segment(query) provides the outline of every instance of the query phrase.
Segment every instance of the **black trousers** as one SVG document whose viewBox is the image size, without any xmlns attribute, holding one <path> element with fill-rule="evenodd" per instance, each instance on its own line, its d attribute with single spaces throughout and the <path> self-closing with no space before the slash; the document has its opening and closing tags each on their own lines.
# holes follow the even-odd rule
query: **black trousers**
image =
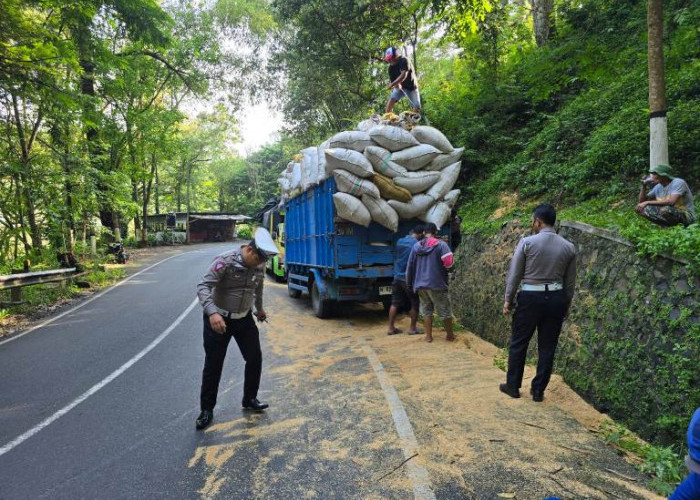
<svg viewBox="0 0 700 500">
<path fill-rule="evenodd" d="M 205 353 L 205 362 L 202 377 L 200 400 L 200 410 L 213 410 L 216 404 L 218 390 L 225 358 L 230 340 L 234 338 L 245 361 L 243 399 L 256 399 L 260 383 L 262 364 L 262 355 L 259 338 L 259 331 L 250 312 L 242 319 L 231 319 L 225 318 L 226 330 L 222 335 L 212 330 L 208 316 L 204 315 L 203 341 Z"/>
<path fill-rule="evenodd" d="M 568 306 L 564 290 L 546 292 L 528 291 L 522 291 L 518 294 L 516 307 L 513 318 L 508 362 L 507 381 L 508 386 L 512 388 L 521 388 L 528 346 L 536 328 L 538 332 L 538 359 L 536 375 L 531 384 L 533 390 L 544 391 L 548 384 L 551 376 L 555 353 L 564 317 Z"/>
</svg>

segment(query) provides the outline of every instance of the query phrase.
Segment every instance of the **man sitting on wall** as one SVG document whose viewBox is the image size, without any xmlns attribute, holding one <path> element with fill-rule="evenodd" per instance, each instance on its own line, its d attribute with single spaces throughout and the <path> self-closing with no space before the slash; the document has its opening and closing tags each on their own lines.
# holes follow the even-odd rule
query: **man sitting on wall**
<svg viewBox="0 0 700 500">
<path fill-rule="evenodd" d="M 651 168 L 648 176 L 643 179 L 639 194 L 636 210 L 642 217 L 662 226 L 672 226 L 680 224 L 689 225 L 696 221 L 696 215 L 693 200 L 693 196 L 688 185 L 684 180 L 671 175 L 671 167 L 662 164 Z"/>
</svg>

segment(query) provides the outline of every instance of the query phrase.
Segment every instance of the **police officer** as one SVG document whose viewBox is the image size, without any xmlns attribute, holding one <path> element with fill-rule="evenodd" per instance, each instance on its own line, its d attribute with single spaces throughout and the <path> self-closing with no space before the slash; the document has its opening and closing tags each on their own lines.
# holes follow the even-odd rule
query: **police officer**
<svg viewBox="0 0 700 500">
<path fill-rule="evenodd" d="M 196 421 L 197 430 L 205 429 L 212 422 L 223 365 L 229 342 L 233 336 L 245 361 L 244 386 L 242 404 L 243 408 L 261 411 L 270 406 L 257 400 L 262 366 L 262 356 L 259 339 L 259 331 L 253 319 L 254 313 L 258 321 L 266 321 L 266 315 L 263 306 L 264 265 L 268 257 L 279 252 L 268 231 L 259 227 L 250 243 L 233 249 L 216 257 L 207 273 L 197 287 L 198 296 L 204 311 L 204 324 L 203 335 L 205 354 L 205 361 L 202 378 L 200 401 L 201 412 Z M 250 312 L 254 301 L 255 313 Z"/>
<path fill-rule="evenodd" d="M 576 254 L 574 245 L 556 233 L 553 227 L 556 220 L 556 211 L 552 205 L 542 204 L 535 208 L 532 218 L 533 235 L 522 238 L 516 249 L 508 272 L 503 312 L 506 316 L 510 314 L 518 286 L 522 281 L 513 318 L 506 383 L 500 385 L 499 390 L 514 398 L 519 398 L 528 346 L 536 328 L 538 332 L 538 361 L 536 375 L 532 382 L 530 391 L 534 401 L 541 402 L 551 375 L 556 348 L 563 321 L 567 315 L 574 293 L 576 269 Z"/>
</svg>

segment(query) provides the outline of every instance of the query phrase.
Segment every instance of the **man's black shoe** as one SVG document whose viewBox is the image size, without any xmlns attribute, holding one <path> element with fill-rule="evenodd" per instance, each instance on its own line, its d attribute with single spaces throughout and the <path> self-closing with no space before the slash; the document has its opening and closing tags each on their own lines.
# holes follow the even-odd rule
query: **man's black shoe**
<svg viewBox="0 0 700 500">
<path fill-rule="evenodd" d="M 542 390 L 538 390 L 531 387 L 530 391 L 533 401 L 538 402 L 542 402 L 544 397 L 543 392 Z"/>
<path fill-rule="evenodd" d="M 196 430 L 203 430 L 211 424 L 213 420 L 213 410 L 202 410 L 200 414 L 196 420 Z"/>
<path fill-rule="evenodd" d="M 242 407 L 245 409 L 250 409 L 256 411 L 260 411 L 264 410 L 269 407 L 270 404 L 262 403 L 256 398 L 251 399 L 244 399 L 242 402 Z"/>
<path fill-rule="evenodd" d="M 499 385 L 499 390 L 513 398 L 519 398 L 521 397 L 520 392 L 518 389 L 514 389 L 510 387 L 505 383 L 503 383 Z"/>
</svg>

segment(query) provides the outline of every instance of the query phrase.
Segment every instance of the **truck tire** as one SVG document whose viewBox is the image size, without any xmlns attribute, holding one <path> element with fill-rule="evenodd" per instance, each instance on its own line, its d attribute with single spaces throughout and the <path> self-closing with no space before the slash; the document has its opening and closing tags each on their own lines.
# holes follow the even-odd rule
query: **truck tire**
<svg viewBox="0 0 700 500">
<path fill-rule="evenodd" d="M 288 295 L 292 298 L 297 299 L 301 297 L 302 293 L 302 291 L 297 289 L 291 288 L 289 280 L 287 283 L 288 287 Z"/>
<path fill-rule="evenodd" d="M 332 301 L 328 299 L 321 299 L 320 292 L 315 281 L 312 283 L 311 296 L 312 307 L 315 315 L 319 318 L 324 319 L 330 317 L 331 313 L 332 305 Z"/>
</svg>

